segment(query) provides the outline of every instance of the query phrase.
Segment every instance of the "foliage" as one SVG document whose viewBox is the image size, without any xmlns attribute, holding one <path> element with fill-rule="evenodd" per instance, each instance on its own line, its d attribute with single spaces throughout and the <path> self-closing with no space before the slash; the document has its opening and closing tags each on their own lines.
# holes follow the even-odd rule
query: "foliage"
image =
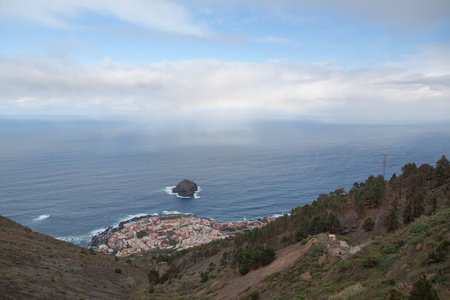
<svg viewBox="0 0 450 300">
<path fill-rule="evenodd" d="M 415 300 L 424 300 L 422 299 L 430 300 L 439 299 L 437 292 L 433 289 L 431 281 L 430 281 L 426 279 L 426 275 L 423 275 L 418 281 L 414 283 L 413 288 L 410 294 L 410 298 L 408 299 Z"/>
<path fill-rule="evenodd" d="M 446 240 L 443 240 L 438 246 L 435 251 L 431 252 L 429 255 L 429 263 L 431 264 L 443 262 L 445 261 L 449 252 L 448 253 L 448 249 L 450 246 L 450 241 Z"/>
<path fill-rule="evenodd" d="M 387 231 L 390 232 L 395 231 L 399 226 L 398 220 L 397 213 L 396 209 L 392 208 L 391 209 L 387 217 L 386 222 Z"/>
<path fill-rule="evenodd" d="M 158 270 L 153 269 L 151 270 L 150 270 L 147 276 L 148 278 L 149 284 L 152 286 L 160 283 L 160 275 Z"/>
<path fill-rule="evenodd" d="M 275 258 L 275 252 L 273 248 L 269 247 L 265 247 L 261 245 L 257 245 L 253 246 L 248 244 L 245 248 L 241 248 L 237 250 L 234 254 L 234 261 L 238 263 L 239 269 L 241 274 L 244 275 L 249 272 L 250 269 L 256 269 L 260 267 L 260 266 L 264 266 L 270 264 Z"/>
<path fill-rule="evenodd" d="M 209 278 L 209 274 L 206 272 L 201 272 L 200 277 L 200 282 L 202 283 L 206 283 L 204 282 L 208 281 Z"/>
<path fill-rule="evenodd" d="M 143 237 L 148 235 L 148 233 L 144 231 L 140 231 L 136 233 L 136 237 L 139 239 Z"/>
<path fill-rule="evenodd" d="M 375 223 L 371 217 L 367 218 L 366 218 L 362 226 L 365 231 L 367 232 L 372 231 L 376 224 Z"/>
</svg>

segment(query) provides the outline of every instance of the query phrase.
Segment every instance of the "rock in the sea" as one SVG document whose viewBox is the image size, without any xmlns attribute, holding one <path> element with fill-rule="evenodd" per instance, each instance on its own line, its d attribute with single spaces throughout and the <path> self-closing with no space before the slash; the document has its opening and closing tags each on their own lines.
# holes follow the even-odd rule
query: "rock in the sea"
<svg viewBox="0 0 450 300">
<path fill-rule="evenodd" d="M 194 198 L 194 194 L 198 189 L 197 185 L 195 182 L 185 179 L 179 183 L 178 184 L 175 188 L 172 189 L 172 192 L 177 194 L 182 197 L 190 197 Z"/>
</svg>

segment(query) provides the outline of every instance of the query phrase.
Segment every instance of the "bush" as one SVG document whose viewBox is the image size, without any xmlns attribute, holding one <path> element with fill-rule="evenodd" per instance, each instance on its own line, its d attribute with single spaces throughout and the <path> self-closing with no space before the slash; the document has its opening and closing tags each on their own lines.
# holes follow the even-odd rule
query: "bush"
<svg viewBox="0 0 450 300">
<path fill-rule="evenodd" d="M 120 268 L 116 268 L 115 271 L 115 273 L 120 274 L 122 273 L 122 270 Z"/>
<path fill-rule="evenodd" d="M 413 288 L 410 294 L 410 298 L 408 299 L 414 300 L 418 300 L 427 299 L 431 300 L 438 299 L 437 292 L 433 289 L 432 284 L 429 280 L 426 279 L 426 275 L 423 275 L 418 281 L 414 283 Z"/>
<path fill-rule="evenodd" d="M 379 265 L 379 257 L 375 255 L 371 254 L 372 255 L 368 255 L 364 261 L 362 263 L 362 267 L 366 269 L 374 268 L 375 267 Z"/>
<path fill-rule="evenodd" d="M 436 250 L 430 253 L 429 256 L 429 264 L 438 263 L 445 261 L 447 257 L 448 253 L 448 249 L 450 245 L 450 241 L 446 240 L 444 240 L 437 246 Z"/>
<path fill-rule="evenodd" d="M 250 300 L 255 300 L 259 299 L 259 294 L 258 290 L 254 289 L 256 290 L 253 290 L 249 293 L 248 298 Z"/>
<path fill-rule="evenodd" d="M 241 275 L 246 275 L 250 270 L 250 269 L 247 265 L 243 265 L 239 270 L 239 271 Z"/>
<path fill-rule="evenodd" d="M 200 275 L 201 279 L 200 282 L 202 283 L 206 283 L 204 282 L 208 281 L 209 277 L 209 274 L 207 273 L 203 273 L 203 271 Z"/>
<path fill-rule="evenodd" d="M 152 269 L 148 274 L 148 280 L 150 285 L 152 286 L 157 284 L 160 283 L 160 275 L 158 270 Z"/>
<path fill-rule="evenodd" d="M 324 251 L 323 247 L 319 244 L 317 245 L 315 245 L 312 251 L 312 254 L 320 254 Z"/>
<path fill-rule="evenodd" d="M 381 282 L 386 285 L 394 286 L 396 285 L 396 281 L 393 279 L 388 279 Z"/>
<path fill-rule="evenodd" d="M 340 265 L 340 269 L 343 270 L 349 270 L 351 267 L 351 265 L 349 261 L 342 261 Z"/>
<path fill-rule="evenodd" d="M 371 217 L 367 218 L 366 218 L 363 224 L 363 229 L 367 232 L 372 231 L 376 224 L 375 223 Z"/>
<path fill-rule="evenodd" d="M 429 226 L 429 225 L 425 223 L 421 223 L 417 225 L 416 225 L 413 230 L 412 232 L 415 234 L 419 234 L 424 233 L 428 230 Z"/>
<path fill-rule="evenodd" d="M 389 244 L 384 247 L 383 246 L 382 252 L 385 254 L 394 254 L 398 253 L 398 250 L 394 245 L 390 244 Z"/>
</svg>

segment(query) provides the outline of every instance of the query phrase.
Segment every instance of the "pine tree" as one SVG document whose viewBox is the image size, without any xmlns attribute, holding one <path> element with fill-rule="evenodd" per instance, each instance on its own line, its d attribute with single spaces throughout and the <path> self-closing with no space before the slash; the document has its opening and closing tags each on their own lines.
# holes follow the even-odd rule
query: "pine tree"
<svg viewBox="0 0 450 300">
<path fill-rule="evenodd" d="M 437 186 L 444 184 L 446 181 L 450 176 L 450 162 L 446 159 L 447 158 L 443 155 L 440 160 L 437 161 L 435 170 L 436 182 Z"/>
<path fill-rule="evenodd" d="M 413 201 L 409 200 L 403 213 L 403 222 L 404 224 L 408 224 L 412 222 L 414 219 L 414 217 L 412 213 L 412 202 Z"/>
<path fill-rule="evenodd" d="M 424 212 L 425 211 L 424 206 L 424 196 L 420 191 L 413 199 L 413 211 L 412 213 L 415 219 L 421 216 Z"/>
<path fill-rule="evenodd" d="M 392 208 L 391 209 L 387 218 L 387 231 L 390 232 L 395 231 L 399 226 L 398 222 L 397 213 L 396 209 Z"/>
</svg>

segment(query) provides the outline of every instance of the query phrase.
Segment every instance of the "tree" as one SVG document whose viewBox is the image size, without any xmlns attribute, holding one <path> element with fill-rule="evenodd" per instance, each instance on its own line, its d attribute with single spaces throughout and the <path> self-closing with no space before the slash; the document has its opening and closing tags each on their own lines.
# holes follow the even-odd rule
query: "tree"
<svg viewBox="0 0 450 300">
<path fill-rule="evenodd" d="M 444 184 L 446 180 L 450 177 L 450 163 L 443 154 L 441 158 L 441 159 L 436 162 L 435 174 L 436 178 L 436 182 L 437 186 Z"/>
<path fill-rule="evenodd" d="M 159 283 L 160 283 L 160 276 L 159 271 L 153 269 L 149 271 L 148 276 L 148 280 L 150 285 L 153 286 Z"/>
<path fill-rule="evenodd" d="M 431 281 L 430 281 L 426 279 L 426 275 L 423 275 L 418 281 L 414 283 L 413 288 L 410 294 L 410 298 L 408 299 L 415 300 L 432 300 L 439 299 L 437 292 L 433 289 Z"/>
<path fill-rule="evenodd" d="M 406 178 L 413 174 L 417 169 L 417 167 L 415 163 L 407 163 L 409 164 L 404 165 L 401 170 L 402 170 L 402 174 L 404 178 Z"/>
<path fill-rule="evenodd" d="M 413 199 L 413 214 L 414 218 L 417 218 L 421 216 L 424 212 L 425 211 L 424 206 L 424 196 L 420 191 L 418 194 L 417 193 Z"/>
<path fill-rule="evenodd" d="M 367 218 L 366 218 L 363 224 L 363 229 L 367 232 L 372 231 L 376 224 L 371 217 Z"/>
<path fill-rule="evenodd" d="M 295 234 L 295 238 L 297 242 L 298 242 L 304 239 L 308 236 L 308 228 L 307 224 L 301 224 L 297 230 L 296 230 Z"/>
<path fill-rule="evenodd" d="M 390 211 L 387 218 L 386 223 L 387 231 L 390 232 L 394 231 L 398 228 L 399 224 L 398 223 L 397 212 L 395 208 L 393 206 Z"/>
<path fill-rule="evenodd" d="M 403 213 L 403 222 L 404 224 L 408 224 L 412 222 L 414 219 L 414 217 L 412 211 L 412 202 L 410 199 L 407 203 L 406 207 Z"/>
<path fill-rule="evenodd" d="M 342 232 L 342 227 L 340 223 L 339 219 L 335 214 L 331 213 L 330 213 L 327 218 L 326 222 L 326 226 L 325 230 L 335 234 L 341 234 Z"/>
</svg>

